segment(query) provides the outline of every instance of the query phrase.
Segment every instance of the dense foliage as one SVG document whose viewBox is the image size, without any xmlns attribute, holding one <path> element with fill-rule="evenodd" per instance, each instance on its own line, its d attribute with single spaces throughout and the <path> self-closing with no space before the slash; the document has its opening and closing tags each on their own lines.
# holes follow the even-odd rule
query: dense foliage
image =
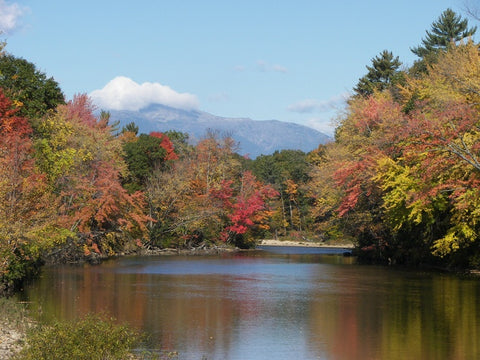
<svg viewBox="0 0 480 360">
<path fill-rule="evenodd" d="M 480 126 L 479 118 L 480 62 L 478 45 L 469 39 L 459 43 L 451 42 L 448 46 L 435 48 L 435 60 L 427 63 L 427 70 L 421 74 L 414 72 L 405 76 L 403 83 L 375 90 L 368 96 L 352 98 L 336 134 L 336 141 L 325 148 L 324 162 L 319 162 L 311 177 L 323 190 L 313 194 L 316 198 L 315 210 L 321 225 L 327 224 L 331 232 L 334 227 L 356 238 L 361 258 L 388 263 L 417 264 L 424 263 L 455 267 L 480 267 L 479 216 L 478 208 L 480 172 L 479 162 Z M 469 36 L 474 30 L 463 32 L 467 23 L 462 21 L 462 35 Z M 443 14 L 439 21 L 445 21 L 448 12 Z"/>
</svg>

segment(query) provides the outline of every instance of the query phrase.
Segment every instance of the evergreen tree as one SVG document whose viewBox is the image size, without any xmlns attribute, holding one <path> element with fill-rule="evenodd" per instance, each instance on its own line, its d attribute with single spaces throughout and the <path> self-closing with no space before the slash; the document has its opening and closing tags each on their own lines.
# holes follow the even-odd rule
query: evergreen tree
<svg viewBox="0 0 480 360">
<path fill-rule="evenodd" d="M 368 70 L 368 73 L 360 79 L 354 90 L 358 95 L 367 96 L 372 94 L 376 90 L 381 91 L 398 82 L 401 77 L 399 70 L 398 70 L 401 65 L 398 56 L 394 57 L 391 51 L 384 50 L 380 55 L 372 59 L 372 66 L 366 66 Z"/>
<path fill-rule="evenodd" d="M 129 132 L 134 133 L 132 134 L 138 135 L 139 129 L 139 127 L 133 122 L 131 122 L 122 128 L 122 133 Z"/>
<path fill-rule="evenodd" d="M 478 27 L 475 27 L 468 29 L 468 20 L 464 19 L 449 8 L 440 15 L 437 21 L 433 22 L 431 27 L 431 31 L 426 31 L 426 36 L 422 41 L 422 45 L 416 47 L 411 50 L 413 53 L 421 58 L 427 58 L 431 53 L 435 54 L 439 50 L 448 48 L 449 44 L 453 42 L 457 42 L 461 40 L 474 35 Z"/>
</svg>

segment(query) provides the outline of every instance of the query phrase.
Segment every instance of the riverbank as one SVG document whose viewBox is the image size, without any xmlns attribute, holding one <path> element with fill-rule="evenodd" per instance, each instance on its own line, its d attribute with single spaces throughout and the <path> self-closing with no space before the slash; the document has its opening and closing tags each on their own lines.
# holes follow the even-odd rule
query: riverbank
<svg viewBox="0 0 480 360">
<path fill-rule="evenodd" d="M 338 248 L 353 249 L 354 245 L 351 243 L 340 243 L 330 244 L 319 242 L 315 242 L 306 240 L 302 241 L 285 240 L 271 239 L 263 239 L 257 244 L 263 246 L 271 246 L 302 247 L 306 247 L 329 248 Z"/>
</svg>

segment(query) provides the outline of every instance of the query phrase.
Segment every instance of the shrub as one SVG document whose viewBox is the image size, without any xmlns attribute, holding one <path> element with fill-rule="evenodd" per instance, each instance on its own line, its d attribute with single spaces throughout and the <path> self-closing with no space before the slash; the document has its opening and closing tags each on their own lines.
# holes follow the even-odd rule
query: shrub
<svg viewBox="0 0 480 360">
<path fill-rule="evenodd" d="M 52 325 L 43 325 L 35 329 L 28 335 L 25 346 L 15 358 L 29 360 L 54 359 L 102 360 L 125 359 L 131 357 L 131 350 L 141 343 L 142 337 L 139 332 L 125 325 L 119 325 L 113 319 L 98 315 L 88 315 L 79 321 L 57 322 Z"/>
</svg>

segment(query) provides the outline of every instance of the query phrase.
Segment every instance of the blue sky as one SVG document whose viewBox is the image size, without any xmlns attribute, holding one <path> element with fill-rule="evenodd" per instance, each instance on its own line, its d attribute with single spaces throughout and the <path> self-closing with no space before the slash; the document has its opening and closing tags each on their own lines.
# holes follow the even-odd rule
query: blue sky
<svg viewBox="0 0 480 360">
<path fill-rule="evenodd" d="M 193 108 L 227 117 L 248 117 L 258 120 L 274 119 L 299 123 L 331 134 L 333 130 L 331 123 L 342 107 L 343 100 L 366 72 L 365 66 L 384 49 L 392 51 L 405 65 L 411 65 L 416 58 L 409 49 L 419 44 L 432 23 L 448 7 L 465 17 L 465 1 L 459 0 L 350 1 L 292 0 L 245 0 L 239 1 L 199 0 L 75 1 L 56 0 L 42 1 L 35 0 L 15 1 L 0 0 L 0 28 L 7 43 L 6 51 L 35 63 L 37 68 L 56 79 L 69 100 L 77 93 L 89 93 L 101 108 L 136 109 L 154 101 L 182 108 Z M 471 26 L 477 24 L 470 19 Z"/>
</svg>

